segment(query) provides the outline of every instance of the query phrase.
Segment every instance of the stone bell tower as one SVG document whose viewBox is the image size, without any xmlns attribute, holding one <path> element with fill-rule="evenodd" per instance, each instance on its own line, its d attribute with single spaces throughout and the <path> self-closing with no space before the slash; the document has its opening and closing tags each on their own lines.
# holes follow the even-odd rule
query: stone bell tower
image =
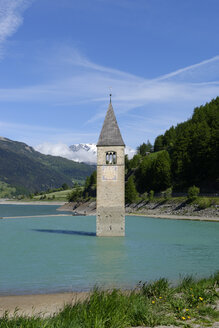
<svg viewBox="0 0 219 328">
<path fill-rule="evenodd" d="M 124 193 L 125 183 L 124 175 L 125 171 L 124 158 L 124 153 L 125 145 L 120 132 L 118 125 L 111 102 L 111 94 L 110 97 L 110 102 L 103 125 L 97 145 L 97 205 L 96 228 L 96 236 L 125 236 L 125 212 Z"/>
</svg>

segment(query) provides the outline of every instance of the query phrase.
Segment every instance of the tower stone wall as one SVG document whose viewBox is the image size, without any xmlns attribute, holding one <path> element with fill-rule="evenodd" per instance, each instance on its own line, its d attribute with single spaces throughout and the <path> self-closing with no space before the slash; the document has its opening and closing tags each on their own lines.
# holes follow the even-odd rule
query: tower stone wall
<svg viewBox="0 0 219 328">
<path fill-rule="evenodd" d="M 97 236 L 125 236 L 125 215 L 124 192 L 124 173 L 125 169 L 124 164 L 124 146 L 104 146 L 102 147 L 97 147 L 97 211 L 96 230 Z M 106 164 L 106 155 L 107 151 L 116 153 L 116 164 Z"/>
<path fill-rule="evenodd" d="M 125 196 L 124 192 L 125 188 L 125 161 L 124 152 L 125 146 L 117 123 L 111 102 L 110 103 L 97 145 L 97 205 L 96 228 L 96 236 L 125 236 Z"/>
</svg>

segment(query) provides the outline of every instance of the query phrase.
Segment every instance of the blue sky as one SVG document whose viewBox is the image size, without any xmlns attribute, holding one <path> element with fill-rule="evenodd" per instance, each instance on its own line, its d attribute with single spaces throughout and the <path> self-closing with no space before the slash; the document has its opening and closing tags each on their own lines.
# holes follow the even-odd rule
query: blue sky
<svg viewBox="0 0 219 328">
<path fill-rule="evenodd" d="M 109 88 L 112 87 L 113 105 L 125 143 L 134 148 L 149 139 L 152 143 L 156 136 L 163 133 L 166 129 L 191 117 L 194 107 L 204 104 L 219 95 L 219 24 L 218 20 L 219 0 L 50 0 L 0 0 L 0 135 L 14 140 L 23 141 L 33 146 L 46 143 L 55 144 L 61 143 L 69 145 L 82 142 L 96 143 L 100 132 L 109 102 Z"/>
</svg>

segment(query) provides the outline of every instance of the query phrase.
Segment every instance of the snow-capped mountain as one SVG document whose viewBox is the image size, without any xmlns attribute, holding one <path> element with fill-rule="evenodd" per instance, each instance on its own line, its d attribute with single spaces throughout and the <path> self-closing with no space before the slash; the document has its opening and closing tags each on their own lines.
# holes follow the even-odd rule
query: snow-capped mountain
<svg viewBox="0 0 219 328">
<path fill-rule="evenodd" d="M 88 152 L 92 152 L 96 154 L 96 145 L 94 144 L 89 144 L 82 143 L 78 144 L 75 144 L 68 147 L 74 152 L 77 152 L 81 150 L 84 150 Z"/>
<path fill-rule="evenodd" d="M 47 155 L 60 156 L 78 162 L 82 162 L 90 164 L 96 164 L 97 150 L 96 144 L 86 143 L 74 144 L 70 146 L 68 146 L 65 144 L 58 143 L 60 144 L 43 143 L 35 147 L 35 150 Z M 129 159 L 133 157 L 135 155 L 136 151 L 130 147 L 128 145 L 125 149 L 125 153 L 128 154 Z"/>
<path fill-rule="evenodd" d="M 95 162 L 96 164 L 97 149 L 95 144 L 79 143 L 81 144 L 74 144 L 68 147 L 75 155 L 75 159 L 76 158 L 78 159 L 76 161 L 94 164 Z"/>
</svg>

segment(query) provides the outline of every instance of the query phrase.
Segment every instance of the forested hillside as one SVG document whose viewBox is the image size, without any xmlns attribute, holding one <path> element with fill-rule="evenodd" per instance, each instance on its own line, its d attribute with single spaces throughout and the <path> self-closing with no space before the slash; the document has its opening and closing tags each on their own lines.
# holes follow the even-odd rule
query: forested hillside
<svg viewBox="0 0 219 328">
<path fill-rule="evenodd" d="M 218 97 L 205 105 L 194 109 L 194 112 L 192 118 L 183 123 L 177 125 L 176 128 L 172 127 L 163 134 L 155 139 L 154 152 L 164 149 L 168 151 L 171 161 L 171 168 L 172 178 L 175 188 L 181 189 L 190 185 L 194 184 L 201 187 L 202 190 L 208 190 L 210 189 L 219 190 L 219 97 Z"/>
<path fill-rule="evenodd" d="M 0 181 L 15 187 L 19 192 L 24 193 L 39 191 L 61 187 L 63 183 L 65 183 L 72 187 L 74 181 L 85 181 L 86 177 L 90 175 L 95 170 L 95 166 L 79 163 L 59 157 L 44 155 L 36 151 L 31 147 L 23 143 L 14 141 L 4 138 L 0 138 Z"/>
<path fill-rule="evenodd" d="M 157 137 L 154 144 L 154 152 L 148 155 L 150 144 L 144 144 L 138 147 L 138 154 L 131 160 L 126 160 L 127 178 L 133 174 L 136 188 L 139 193 L 143 193 L 153 189 L 156 192 L 164 190 L 172 186 L 175 191 L 186 191 L 189 186 L 195 185 L 199 187 L 202 192 L 214 192 L 219 190 L 219 97 L 205 105 L 194 109 L 194 112 L 191 118 L 173 128 L 173 126 L 162 135 Z"/>
</svg>

